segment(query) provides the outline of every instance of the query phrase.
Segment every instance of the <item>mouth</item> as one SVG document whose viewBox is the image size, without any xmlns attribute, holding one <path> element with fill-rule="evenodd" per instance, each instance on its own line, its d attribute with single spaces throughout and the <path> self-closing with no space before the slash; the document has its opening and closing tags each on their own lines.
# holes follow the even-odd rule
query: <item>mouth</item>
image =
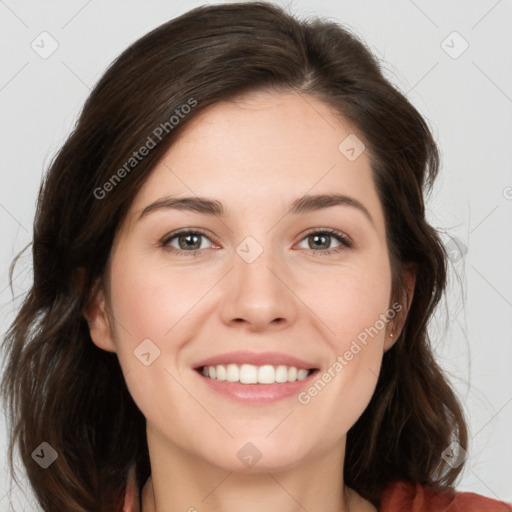
<svg viewBox="0 0 512 512">
<path fill-rule="evenodd" d="M 201 381 L 218 396 L 220 395 L 244 404 L 266 404 L 297 395 L 304 388 L 311 384 L 315 374 L 319 372 L 319 368 L 313 363 L 285 353 L 267 352 L 234 351 L 210 357 L 196 363 L 193 368 Z"/>
<path fill-rule="evenodd" d="M 201 380 L 217 396 L 221 395 L 242 404 L 253 405 L 265 405 L 285 399 L 295 397 L 308 386 L 312 384 L 312 382 L 319 370 L 315 368 L 307 369 L 284 365 L 264 365 L 258 366 L 250 364 L 237 364 L 232 363 L 225 365 L 221 364 L 205 366 L 195 368 L 196 373 Z"/>
<path fill-rule="evenodd" d="M 261 384 L 265 385 L 278 384 L 300 381 L 302 381 L 319 369 L 313 368 L 307 369 L 294 366 L 282 365 L 273 365 L 267 364 L 259 366 L 251 364 L 222 364 L 197 367 L 196 371 L 206 378 L 218 381 L 223 381 L 250 385 L 251 384 Z"/>
</svg>

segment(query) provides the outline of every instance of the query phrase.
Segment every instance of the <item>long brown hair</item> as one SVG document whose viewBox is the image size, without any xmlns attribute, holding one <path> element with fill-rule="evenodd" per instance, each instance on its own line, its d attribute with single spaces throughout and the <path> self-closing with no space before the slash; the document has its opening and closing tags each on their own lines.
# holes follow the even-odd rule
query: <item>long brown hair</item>
<svg viewBox="0 0 512 512">
<path fill-rule="evenodd" d="M 92 91 L 69 138 L 52 161 L 40 189 L 33 231 L 33 284 L 3 342 L 7 362 L 1 388 L 11 417 L 9 455 L 12 472 L 13 452 L 16 446 L 38 501 L 46 512 L 63 510 L 77 512 L 114 510 L 110 498 L 123 488 L 129 466 L 136 462 L 140 488 L 150 472 L 144 417 L 129 395 L 116 354 L 101 350 L 93 344 L 83 313 L 95 288 L 103 278 L 116 232 L 136 193 L 179 132 L 205 107 L 253 91 L 293 91 L 320 99 L 359 130 L 370 156 L 372 172 L 385 213 L 394 300 L 403 297 L 402 269 L 409 261 L 417 265 L 415 294 L 398 341 L 384 355 L 376 390 L 368 407 L 348 433 L 345 464 L 345 483 L 376 504 L 385 485 L 395 479 L 439 486 L 452 486 L 462 467 L 453 468 L 445 463 L 441 454 L 454 438 L 465 449 L 468 435 L 460 405 L 432 355 L 426 326 L 445 289 L 447 256 L 437 233 L 426 221 L 423 194 L 431 191 L 438 169 L 439 153 L 426 122 L 408 100 L 384 78 L 377 60 L 360 40 L 339 24 L 319 19 L 299 20 L 273 4 L 256 2 L 199 7 L 163 24 L 134 43 L 113 62 Z M 31 453 L 44 441 L 59 455 L 47 470 L 35 463 Z M 150 146 L 149 137 L 154 146 L 141 157 L 141 147 Z"/>
</svg>

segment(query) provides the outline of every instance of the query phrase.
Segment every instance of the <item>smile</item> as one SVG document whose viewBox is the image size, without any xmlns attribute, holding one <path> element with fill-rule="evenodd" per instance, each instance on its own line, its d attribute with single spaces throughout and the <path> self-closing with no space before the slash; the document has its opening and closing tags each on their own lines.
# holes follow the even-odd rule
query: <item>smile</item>
<svg viewBox="0 0 512 512">
<path fill-rule="evenodd" d="M 235 351 L 217 354 L 196 362 L 192 367 L 196 374 L 207 388 L 215 393 L 244 404 L 266 404 L 295 396 L 310 384 L 319 370 L 319 361 L 312 358 L 304 359 L 286 353 L 270 352 L 255 352 L 243 350 Z"/>
</svg>

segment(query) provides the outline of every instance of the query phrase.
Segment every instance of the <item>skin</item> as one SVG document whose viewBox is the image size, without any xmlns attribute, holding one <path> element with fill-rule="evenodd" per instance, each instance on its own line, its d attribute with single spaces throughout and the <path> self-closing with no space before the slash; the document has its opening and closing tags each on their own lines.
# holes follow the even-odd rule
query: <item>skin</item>
<svg viewBox="0 0 512 512">
<path fill-rule="evenodd" d="M 367 150 L 351 162 L 337 149 L 341 141 L 358 131 L 318 100 L 295 93 L 260 93 L 214 105 L 193 118 L 138 192 L 116 238 L 109 263 L 108 288 L 99 290 L 86 313 L 93 342 L 100 348 L 117 353 L 131 395 L 146 418 L 152 473 L 143 490 L 143 511 L 190 510 L 225 512 L 238 511 L 376 511 L 370 503 L 342 484 L 346 434 L 365 409 L 375 389 L 383 354 L 399 335 L 405 315 L 395 317 L 305 406 L 294 396 L 268 404 L 242 404 L 209 389 L 192 367 L 204 358 L 235 350 L 283 352 L 312 362 L 324 372 L 349 349 L 352 341 L 392 306 L 391 279 L 384 215 L 371 175 Z M 160 209 L 137 220 L 144 207 L 170 194 L 215 198 L 228 210 L 223 217 L 183 210 Z M 374 221 L 352 206 L 342 205 L 294 215 L 287 213 L 291 202 L 305 195 L 335 192 L 353 197 L 364 205 Z M 158 244 L 167 234 L 184 227 L 205 230 L 206 237 L 198 239 L 199 253 L 191 257 L 176 237 L 169 243 L 183 254 L 174 254 Z M 308 232 L 314 227 L 338 229 L 353 241 L 353 246 L 327 255 L 320 253 L 342 245 L 333 236 L 318 248 Z M 235 248 L 250 235 L 264 250 L 251 264 L 238 255 Z M 148 367 L 133 355 L 138 345 L 148 337 L 161 353 Z M 249 441 L 263 454 L 256 465 L 246 468 L 236 454 Z M 407 292 L 411 301 L 415 275 L 406 271 Z"/>
</svg>

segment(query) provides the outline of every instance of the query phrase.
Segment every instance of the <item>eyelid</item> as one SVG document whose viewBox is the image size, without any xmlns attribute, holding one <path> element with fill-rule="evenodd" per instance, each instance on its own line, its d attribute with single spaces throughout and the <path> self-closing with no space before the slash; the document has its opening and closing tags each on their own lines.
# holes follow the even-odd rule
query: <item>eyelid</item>
<svg viewBox="0 0 512 512">
<path fill-rule="evenodd" d="M 212 242 L 212 244 L 216 244 L 219 245 L 211 235 L 206 231 L 200 228 L 186 227 L 171 232 L 167 234 L 160 240 L 159 244 L 162 246 L 171 247 L 169 246 L 166 245 L 173 239 L 177 237 L 182 234 L 197 234 L 203 236 Z M 195 252 L 193 251 L 183 251 L 170 247 L 177 251 L 185 252 L 190 254 Z M 195 250 L 197 252 L 205 249 Z"/>
<path fill-rule="evenodd" d="M 347 246 L 347 248 L 353 246 L 353 240 L 347 235 L 341 231 L 333 228 L 311 228 L 305 232 L 302 236 L 301 241 L 306 237 L 311 234 L 315 233 L 332 235 L 336 238 L 341 239 L 341 243 L 345 243 Z"/>
</svg>

